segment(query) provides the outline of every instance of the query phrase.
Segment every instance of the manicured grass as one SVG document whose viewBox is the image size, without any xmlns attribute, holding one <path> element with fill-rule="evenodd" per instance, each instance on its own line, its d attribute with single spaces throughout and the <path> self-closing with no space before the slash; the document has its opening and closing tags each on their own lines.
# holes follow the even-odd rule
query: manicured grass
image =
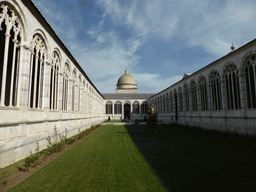
<svg viewBox="0 0 256 192">
<path fill-rule="evenodd" d="M 255 176 L 256 170 L 256 139 L 242 136 L 225 134 L 214 131 L 207 131 L 188 128 L 190 127 L 174 126 L 158 126 L 158 135 L 149 135 L 145 137 L 144 128 L 132 126 L 127 126 L 128 132 L 136 145 L 147 160 L 155 172 L 170 191 L 255 191 L 256 187 L 256 180 Z"/>
<path fill-rule="evenodd" d="M 168 126 L 158 126 L 158 135 L 151 135 L 146 133 L 145 127 L 139 126 L 112 126 L 103 126 L 97 131 L 62 156 L 51 163 L 16 187 L 13 191 L 167 191 L 255 191 L 256 185 L 255 172 L 256 174 L 256 143 L 255 139 L 234 135 L 223 134 L 215 131 L 205 131 L 176 125 Z"/>
<path fill-rule="evenodd" d="M 115 122 L 119 123 L 123 122 L 120 120 L 113 120 L 109 121 L 107 120 L 103 122 L 106 123 L 115 123 Z"/>
<path fill-rule="evenodd" d="M 60 157 L 55 160 L 14 188 L 10 191 L 93 191 L 166 191 L 158 177 L 154 174 L 146 160 L 133 142 L 128 132 L 124 126 L 102 126 L 101 128 Z"/>
</svg>

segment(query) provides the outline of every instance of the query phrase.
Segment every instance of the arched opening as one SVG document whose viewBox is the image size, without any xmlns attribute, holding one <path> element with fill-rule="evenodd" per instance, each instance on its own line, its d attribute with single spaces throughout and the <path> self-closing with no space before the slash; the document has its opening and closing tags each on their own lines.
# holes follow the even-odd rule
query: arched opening
<svg viewBox="0 0 256 192">
<path fill-rule="evenodd" d="M 126 118 L 130 119 L 130 113 L 131 107 L 129 103 L 126 103 L 124 106 L 124 116 L 125 120 Z"/>
<path fill-rule="evenodd" d="M 114 105 L 114 114 L 122 114 L 122 106 L 121 102 L 117 101 Z"/>
<path fill-rule="evenodd" d="M 18 79 L 19 74 L 20 56 L 20 49 L 19 45 L 21 41 L 21 24 L 19 19 L 15 11 L 11 9 L 8 5 L 2 4 L 0 8 L 0 48 L 0 95 L 1 99 L 0 101 L 2 106 L 17 106 L 17 101 Z"/>
</svg>

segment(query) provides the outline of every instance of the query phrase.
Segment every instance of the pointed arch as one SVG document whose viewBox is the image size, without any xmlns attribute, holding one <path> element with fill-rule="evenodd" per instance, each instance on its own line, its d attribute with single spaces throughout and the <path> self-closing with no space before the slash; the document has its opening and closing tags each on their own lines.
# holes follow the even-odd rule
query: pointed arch
<svg viewBox="0 0 256 192">
<path fill-rule="evenodd" d="M 68 66 L 70 66 L 68 62 L 68 61 L 64 64 L 63 75 L 63 92 L 62 97 L 63 95 L 62 102 L 62 110 L 67 111 L 68 98 L 68 94 L 69 80 L 70 67 Z"/>
<path fill-rule="evenodd" d="M 116 101 L 114 105 L 114 114 L 122 114 L 122 103 L 120 101 Z"/>
<path fill-rule="evenodd" d="M 226 84 L 226 91 L 227 105 L 228 109 L 241 109 L 240 95 L 239 84 L 239 79 L 237 67 L 232 63 L 230 63 L 225 67 L 224 72 L 224 77 Z"/>
<path fill-rule="evenodd" d="M 133 104 L 133 114 L 139 114 L 139 102 L 138 101 L 134 101 Z"/>
<path fill-rule="evenodd" d="M 75 111 L 75 95 L 76 97 L 75 92 L 76 91 L 75 88 L 77 77 L 77 73 L 75 68 L 72 73 L 72 81 L 73 79 L 72 86 L 72 104 L 71 105 L 72 111 Z"/>
<path fill-rule="evenodd" d="M 183 111 L 183 100 L 182 89 L 180 86 L 178 89 L 179 105 L 179 110 L 182 111 Z"/>
<path fill-rule="evenodd" d="M 212 106 L 213 110 L 221 110 L 222 108 L 222 95 L 221 88 L 220 75 L 217 70 L 212 70 L 210 73 L 209 79 L 209 83 L 211 88 L 211 94 Z"/>
<path fill-rule="evenodd" d="M 1 3 L 0 10 L 0 29 L 1 27 L 0 36 L 0 83 L 0 104 L 3 106 L 17 106 L 17 95 L 19 74 L 20 60 L 20 49 L 19 45 L 21 42 L 22 33 L 24 29 L 18 13 L 11 4 L 3 2 L 5 3 Z"/>
<path fill-rule="evenodd" d="M 188 86 L 185 82 L 183 89 L 184 90 L 185 102 L 185 110 L 188 111 L 189 111 L 189 107 L 190 109 L 189 105 L 190 101 L 189 103 L 189 91 Z"/>
<path fill-rule="evenodd" d="M 60 63 L 61 63 L 59 55 L 55 50 L 52 54 L 51 62 L 51 66 L 50 87 L 50 107 L 48 107 L 52 110 L 57 110 L 58 108 L 58 99 L 59 81 Z"/>
<path fill-rule="evenodd" d="M 245 76 L 246 91 L 247 101 L 247 107 L 250 108 L 256 108 L 256 72 L 255 74 L 256 68 L 255 64 L 256 62 L 256 53 L 250 53 L 250 54 L 249 56 L 248 54 L 243 63 L 243 68 Z"/>
<path fill-rule="evenodd" d="M 199 88 L 200 94 L 201 106 L 201 110 L 204 111 L 208 110 L 208 106 L 207 93 L 207 82 L 205 77 L 204 76 L 200 76 L 199 81 Z"/>
<path fill-rule="evenodd" d="M 147 114 L 148 112 L 148 102 L 147 101 L 143 101 L 141 105 L 141 114 Z"/>
<path fill-rule="evenodd" d="M 47 50 L 44 38 L 39 34 L 35 34 L 31 43 L 32 53 L 31 52 L 30 63 L 30 81 L 29 102 L 29 107 L 32 108 L 42 108 L 43 98 L 44 77 L 45 67 L 46 56 L 47 54 L 46 50 Z"/>
<path fill-rule="evenodd" d="M 111 101 L 107 101 L 106 104 L 106 108 L 105 106 L 106 110 L 106 114 L 112 114 L 112 105 L 113 105 Z"/>
<path fill-rule="evenodd" d="M 190 87 L 192 102 L 192 111 L 196 111 L 198 110 L 197 105 L 197 89 L 196 84 L 194 80 L 191 80 Z"/>
</svg>

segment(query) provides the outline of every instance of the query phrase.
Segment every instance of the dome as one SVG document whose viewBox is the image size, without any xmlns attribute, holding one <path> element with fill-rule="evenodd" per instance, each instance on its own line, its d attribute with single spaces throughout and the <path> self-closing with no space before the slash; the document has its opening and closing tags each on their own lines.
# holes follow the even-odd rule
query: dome
<svg viewBox="0 0 256 192">
<path fill-rule="evenodd" d="M 129 74 L 127 68 L 125 71 L 125 74 L 123 75 L 118 79 L 117 86 L 122 85 L 135 85 L 136 87 L 136 82 L 134 78 Z"/>
<path fill-rule="evenodd" d="M 135 79 L 129 74 L 127 68 L 125 71 L 125 74 L 120 77 L 117 82 L 117 93 L 137 93 L 137 85 Z"/>
</svg>

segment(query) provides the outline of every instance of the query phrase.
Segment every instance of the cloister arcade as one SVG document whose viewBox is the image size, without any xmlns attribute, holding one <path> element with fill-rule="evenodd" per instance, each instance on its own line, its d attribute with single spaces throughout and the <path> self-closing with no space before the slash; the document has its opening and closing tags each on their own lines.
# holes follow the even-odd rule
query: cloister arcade
<svg viewBox="0 0 256 192">
<path fill-rule="evenodd" d="M 255 48 L 255 41 L 252 41 L 240 49 L 233 51 L 227 55 L 202 69 L 184 78 L 178 82 L 157 94 L 149 98 L 149 103 L 155 105 L 159 113 L 158 118 L 163 122 L 168 123 L 174 121 L 184 124 L 199 126 L 210 129 L 215 129 L 223 131 L 228 131 L 251 135 L 256 133 L 255 121 L 256 109 L 255 84 L 256 79 L 255 66 L 256 55 Z M 249 47 L 245 52 L 244 47 Z"/>
<path fill-rule="evenodd" d="M 147 118 L 148 110 L 148 102 L 146 101 L 134 101 L 123 100 L 119 101 L 106 101 L 105 107 L 106 111 L 105 110 L 106 118 L 111 117 L 109 118 L 119 120 L 122 119 L 138 119 L 143 120 L 146 115 Z"/>
<path fill-rule="evenodd" d="M 14 1 L 8 0 L 0 3 L 0 114 L 1 118 L 0 123 L 0 167 L 8 165 L 29 155 L 34 152 L 35 144 L 39 143 L 41 150 L 47 147 L 46 136 L 53 136 L 53 129 L 57 129 L 58 134 L 65 134 L 70 137 L 94 125 L 102 122 L 105 116 L 104 111 L 105 107 L 104 98 L 91 81 L 54 31 L 35 6 L 32 1 Z"/>
</svg>

